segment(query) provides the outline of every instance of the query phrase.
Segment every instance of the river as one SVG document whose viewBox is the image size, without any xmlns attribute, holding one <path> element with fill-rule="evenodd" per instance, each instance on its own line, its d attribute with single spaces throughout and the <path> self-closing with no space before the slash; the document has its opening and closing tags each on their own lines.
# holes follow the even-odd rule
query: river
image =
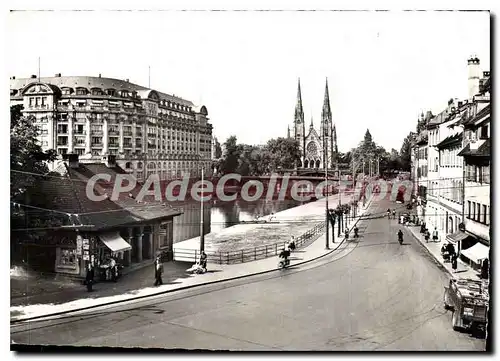
<svg viewBox="0 0 500 361">
<path fill-rule="evenodd" d="M 264 216 L 307 203 L 308 202 L 300 202 L 292 199 L 280 200 L 267 200 L 263 199 L 251 202 L 239 199 L 231 202 L 226 202 L 216 201 L 204 203 L 204 226 L 205 234 L 213 232 L 218 232 L 225 228 L 229 227 L 243 221 L 248 221 L 253 220 L 258 216 Z M 180 216 L 174 218 L 174 243 L 196 237 L 200 235 L 200 229 L 201 211 L 199 202 L 191 201 L 187 201 L 173 206 L 183 210 L 184 213 Z"/>
</svg>

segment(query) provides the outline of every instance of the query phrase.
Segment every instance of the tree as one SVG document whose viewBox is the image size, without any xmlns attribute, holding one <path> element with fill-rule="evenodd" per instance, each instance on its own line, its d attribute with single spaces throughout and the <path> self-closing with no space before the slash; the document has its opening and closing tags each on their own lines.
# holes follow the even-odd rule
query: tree
<svg viewBox="0 0 500 361">
<path fill-rule="evenodd" d="M 236 136 L 230 136 L 224 144 L 225 149 L 225 153 L 222 158 L 219 171 L 224 174 L 232 173 L 236 171 L 239 165 L 239 160 L 241 153 L 241 146 L 238 145 Z"/>
<path fill-rule="evenodd" d="M 269 167 L 271 171 L 280 169 L 294 169 L 297 165 L 300 160 L 300 146 L 298 141 L 294 139 L 290 138 L 278 138 L 269 140 L 264 148 L 264 152 L 267 152 L 269 159 Z"/>
<path fill-rule="evenodd" d="M 403 143 L 400 152 L 400 158 L 401 166 L 402 170 L 406 171 L 410 171 L 411 167 L 411 152 L 412 144 L 414 140 L 415 136 L 415 133 L 411 132 L 410 132 L 407 137 L 403 140 Z"/>
<path fill-rule="evenodd" d="M 34 123 L 34 116 L 26 117 L 22 115 L 22 105 L 11 106 L 10 113 L 11 117 L 10 132 L 10 166 L 11 170 L 10 185 L 10 192 L 11 200 L 15 200 L 20 198 L 25 193 L 28 188 L 35 186 L 40 177 L 28 173 L 47 174 L 49 170 L 46 162 L 53 162 L 57 157 L 56 151 L 52 149 L 48 151 L 44 152 L 37 138 L 38 134 L 38 130 Z"/>
</svg>

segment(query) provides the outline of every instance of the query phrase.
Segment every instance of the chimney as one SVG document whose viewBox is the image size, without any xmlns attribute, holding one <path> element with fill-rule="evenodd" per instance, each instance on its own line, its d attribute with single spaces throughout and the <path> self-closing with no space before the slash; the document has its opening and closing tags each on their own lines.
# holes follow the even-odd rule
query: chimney
<svg viewBox="0 0 500 361">
<path fill-rule="evenodd" d="M 15 76 L 11 76 L 13 77 L 10 79 L 15 80 Z"/>
<path fill-rule="evenodd" d="M 70 168 L 76 169 L 79 168 L 79 158 L 78 154 L 71 153 L 65 155 L 64 158 Z"/>
<path fill-rule="evenodd" d="M 36 79 L 37 77 L 37 75 L 31 75 L 32 80 L 33 79 Z"/>
<path fill-rule="evenodd" d="M 472 99 L 479 91 L 479 79 L 481 74 L 480 67 L 480 60 L 475 56 L 471 56 L 468 60 L 468 78 L 469 98 Z"/>
<path fill-rule="evenodd" d="M 56 72 L 55 77 L 61 77 L 62 74 L 61 73 L 57 73 Z"/>
<path fill-rule="evenodd" d="M 105 163 L 107 167 L 111 168 L 116 166 L 116 155 L 114 155 L 108 154 L 108 155 L 103 157 L 103 163 Z"/>
<path fill-rule="evenodd" d="M 100 72 L 98 77 L 101 78 L 101 74 Z"/>
</svg>

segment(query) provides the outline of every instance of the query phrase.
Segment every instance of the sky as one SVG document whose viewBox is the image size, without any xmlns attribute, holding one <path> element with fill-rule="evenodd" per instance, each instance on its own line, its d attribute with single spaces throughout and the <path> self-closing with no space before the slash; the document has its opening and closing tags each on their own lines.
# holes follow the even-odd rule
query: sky
<svg viewBox="0 0 500 361">
<path fill-rule="evenodd" d="M 315 127 L 319 129 L 326 77 L 329 85 L 332 114 L 337 130 L 339 151 L 344 152 L 359 144 L 368 128 L 375 142 L 389 150 L 394 147 L 399 150 L 406 135 L 415 130 L 417 118 L 421 111 L 432 110 L 435 115 L 444 109 L 450 98 L 467 99 L 467 60 L 473 53 L 480 58 L 482 70 L 490 70 L 490 18 L 488 12 L 399 12 L 296 12 L 131 11 L 102 11 L 94 12 L 58 11 L 48 12 L 25 11 L 10 13 L 7 18 L 8 50 L 6 65 L 9 76 L 26 77 L 37 73 L 39 56 L 41 76 L 66 75 L 89 75 L 125 79 L 147 87 L 149 66 L 151 87 L 160 91 L 176 95 L 207 107 L 215 135 L 222 143 L 229 135 L 236 135 L 240 143 L 265 144 L 268 139 L 286 135 L 287 125 L 292 127 L 297 91 L 297 82 L 300 77 L 307 130 L 312 117 Z"/>
</svg>

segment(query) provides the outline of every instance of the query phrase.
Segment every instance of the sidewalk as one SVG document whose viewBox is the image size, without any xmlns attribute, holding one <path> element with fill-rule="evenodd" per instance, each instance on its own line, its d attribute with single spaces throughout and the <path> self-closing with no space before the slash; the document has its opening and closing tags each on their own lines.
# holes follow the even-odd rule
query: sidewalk
<svg viewBox="0 0 500 361">
<path fill-rule="evenodd" d="M 11 321 L 43 316 L 63 312 L 76 311 L 91 307 L 93 308 L 114 302 L 132 301 L 137 298 L 155 295 L 204 284 L 217 282 L 276 270 L 278 261 L 277 256 L 241 264 L 221 265 L 208 263 L 208 272 L 200 275 L 189 274 L 185 272 L 192 264 L 177 262 L 165 263 L 164 285 L 157 287 L 152 287 L 154 271 L 152 267 L 147 267 L 125 276 L 116 283 L 100 283 L 95 286 L 96 292 L 88 293 L 83 285 L 71 292 L 65 291 L 61 293 L 34 297 L 26 303 L 21 302 L 11 305 Z M 330 243 L 330 250 L 325 250 L 325 236 L 324 234 L 309 245 L 293 252 L 291 258 L 291 267 L 314 260 L 327 254 L 335 252 L 340 243 L 336 238 L 334 245 Z M 370 209 L 368 204 L 365 210 L 361 206 L 359 216 L 349 224 L 351 228 L 367 209 Z"/>
<path fill-rule="evenodd" d="M 457 260 L 457 269 L 454 273 L 450 262 L 444 262 L 444 261 L 441 255 L 441 251 L 442 243 L 433 241 L 432 240 L 426 241 L 423 234 L 420 233 L 420 226 L 408 226 L 407 228 L 412 234 L 427 250 L 438 263 L 454 278 L 463 278 L 480 279 L 478 271 L 473 270 L 470 266 L 465 263 L 460 259 Z"/>
</svg>

